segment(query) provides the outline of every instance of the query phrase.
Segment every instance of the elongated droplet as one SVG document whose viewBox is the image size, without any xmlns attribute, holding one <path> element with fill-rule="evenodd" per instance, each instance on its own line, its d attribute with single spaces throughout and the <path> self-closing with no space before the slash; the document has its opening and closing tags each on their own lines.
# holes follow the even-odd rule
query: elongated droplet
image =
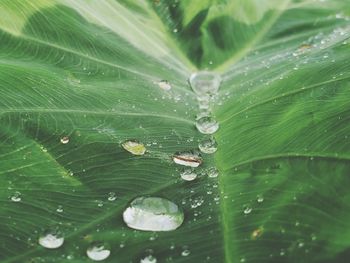
<svg viewBox="0 0 350 263">
<path fill-rule="evenodd" d="M 157 260 L 154 256 L 150 255 L 148 256 L 144 257 L 146 258 L 141 259 L 140 263 L 157 263 Z"/>
<path fill-rule="evenodd" d="M 181 172 L 181 178 L 186 181 L 192 181 L 197 178 L 197 175 L 195 171 L 191 169 L 185 169 L 185 170 Z"/>
<path fill-rule="evenodd" d="M 176 153 L 173 157 L 173 161 L 178 164 L 191 167 L 197 167 L 202 163 L 202 159 L 198 153 L 196 152 L 188 151 L 190 152 L 182 152 Z"/>
<path fill-rule="evenodd" d="M 55 229 L 51 229 L 46 231 L 40 236 L 38 241 L 41 246 L 45 248 L 51 249 L 55 249 L 60 247 L 62 246 L 64 242 L 64 238 L 62 234 L 59 230 Z"/>
<path fill-rule="evenodd" d="M 216 141 L 214 137 L 209 137 L 211 138 L 206 138 L 201 141 L 198 146 L 201 152 L 208 154 L 212 154 L 216 152 L 218 146 Z"/>
<path fill-rule="evenodd" d="M 211 117 L 207 116 L 201 118 L 196 121 L 196 127 L 199 132 L 203 134 L 214 134 L 219 128 L 219 124 Z"/>
<path fill-rule="evenodd" d="M 158 82 L 158 86 L 162 89 L 167 91 L 171 89 L 171 83 L 170 85 L 169 81 L 165 80 L 162 80 Z"/>
<path fill-rule="evenodd" d="M 219 88 L 221 81 L 221 76 L 213 72 L 204 71 L 200 71 L 200 72 L 193 73 L 190 77 L 189 81 L 194 92 L 199 96 L 208 95 L 206 94 L 212 95 L 216 94 Z"/>
<path fill-rule="evenodd" d="M 212 167 L 208 169 L 207 172 L 208 177 L 213 178 L 214 178 L 218 177 L 219 173 L 218 169 L 214 168 L 216 167 Z"/>
<path fill-rule="evenodd" d="M 111 253 L 111 251 L 108 245 L 102 242 L 93 242 L 88 248 L 86 252 L 88 257 L 92 260 L 95 261 L 100 261 L 104 260 L 109 257 L 109 256 Z"/>
<path fill-rule="evenodd" d="M 184 218 L 184 214 L 183 213 L 176 204 L 166 199 L 158 197 L 138 197 L 132 201 L 123 213 L 123 219 L 126 224 L 131 228 L 139 230 L 150 231 L 169 231 L 177 229 L 183 222 Z"/>
<path fill-rule="evenodd" d="M 141 143 L 135 140 L 129 140 L 122 143 L 122 147 L 127 151 L 133 154 L 134 155 L 142 155 L 146 152 L 146 148 L 145 148 L 144 144 Z"/>
</svg>

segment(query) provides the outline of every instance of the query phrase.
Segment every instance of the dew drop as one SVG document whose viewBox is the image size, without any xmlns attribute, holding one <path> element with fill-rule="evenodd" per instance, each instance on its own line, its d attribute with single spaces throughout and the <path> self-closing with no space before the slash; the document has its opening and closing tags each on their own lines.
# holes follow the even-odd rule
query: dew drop
<svg viewBox="0 0 350 263">
<path fill-rule="evenodd" d="M 21 200 L 21 196 L 22 194 L 20 192 L 16 191 L 17 192 L 13 192 L 15 193 L 10 197 L 11 201 L 16 202 L 20 202 Z"/>
<path fill-rule="evenodd" d="M 175 153 L 175 155 L 173 156 L 173 160 L 176 164 L 185 165 L 183 166 L 197 167 L 202 163 L 202 159 L 198 153 L 193 151 L 190 151 L 186 152 L 181 152 Z"/>
<path fill-rule="evenodd" d="M 146 256 L 145 258 L 141 259 L 140 263 L 157 263 L 157 259 L 153 256 L 151 255 Z"/>
<path fill-rule="evenodd" d="M 108 196 L 107 200 L 108 198 L 108 201 L 115 201 L 117 197 L 116 195 L 117 194 L 113 192 L 109 192 Z"/>
<path fill-rule="evenodd" d="M 145 154 L 146 150 L 145 145 L 135 140 L 129 140 L 122 143 L 122 147 L 127 151 L 133 154 L 134 155 L 141 155 Z"/>
<path fill-rule="evenodd" d="M 64 238 L 61 232 L 57 229 L 51 229 L 44 232 L 43 235 L 40 236 L 38 241 L 41 246 L 45 248 L 51 249 L 55 249 L 60 247 L 62 246 L 64 242 Z"/>
<path fill-rule="evenodd" d="M 208 95 L 212 95 L 216 94 L 219 88 L 221 81 L 221 76 L 213 72 L 204 71 L 200 71 L 200 72 L 193 73 L 190 77 L 189 81 L 194 92 L 199 96 Z"/>
<path fill-rule="evenodd" d="M 252 209 L 251 207 L 247 206 L 246 206 L 243 212 L 245 213 L 243 214 L 247 214 L 251 213 Z"/>
<path fill-rule="evenodd" d="M 168 91 L 171 89 L 171 83 L 170 85 L 169 81 L 166 80 L 162 80 L 158 82 L 158 86 L 162 89 Z"/>
<path fill-rule="evenodd" d="M 219 129 L 219 125 L 212 117 L 206 116 L 204 117 L 202 117 L 196 121 L 196 127 L 199 132 L 203 134 L 213 134 Z"/>
<path fill-rule="evenodd" d="M 218 177 L 219 173 L 218 169 L 214 167 L 210 167 L 207 171 L 207 173 L 208 177 L 213 178 L 214 178 Z"/>
<path fill-rule="evenodd" d="M 209 137 L 211 138 L 207 138 L 201 141 L 198 146 L 201 152 L 208 154 L 212 154 L 216 152 L 218 146 L 216 141 L 214 137 Z"/>
<path fill-rule="evenodd" d="M 191 169 L 185 169 L 185 170 L 181 172 L 181 178 L 186 181 L 192 181 L 197 178 L 197 174 Z"/>
<path fill-rule="evenodd" d="M 87 255 L 91 260 L 96 261 L 100 261 L 104 260 L 109 257 L 109 256 L 111 252 L 109 247 L 107 244 L 100 242 L 93 242 L 88 248 L 86 252 Z"/>
<path fill-rule="evenodd" d="M 123 213 L 123 219 L 126 224 L 131 228 L 139 230 L 150 231 L 171 231 L 176 229 L 183 223 L 184 217 L 183 213 L 176 204 L 166 199 L 158 197 L 138 197 L 132 201 Z"/>
<path fill-rule="evenodd" d="M 55 210 L 59 213 L 62 213 L 63 211 L 63 206 L 62 205 L 58 205 L 57 209 Z"/>
<path fill-rule="evenodd" d="M 68 136 L 65 136 L 61 138 L 60 141 L 62 144 L 68 144 L 70 139 L 69 138 Z"/>
<path fill-rule="evenodd" d="M 264 201 L 264 197 L 262 195 L 258 195 L 257 198 L 257 202 L 262 203 Z"/>
<path fill-rule="evenodd" d="M 182 251 L 181 255 L 184 256 L 189 256 L 190 254 L 190 250 L 186 249 Z"/>
</svg>

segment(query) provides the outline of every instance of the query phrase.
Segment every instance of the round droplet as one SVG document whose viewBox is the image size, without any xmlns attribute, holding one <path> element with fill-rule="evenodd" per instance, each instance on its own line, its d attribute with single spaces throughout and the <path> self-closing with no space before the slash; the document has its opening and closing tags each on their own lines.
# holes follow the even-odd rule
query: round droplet
<svg viewBox="0 0 350 263">
<path fill-rule="evenodd" d="M 210 167 L 207 171 L 207 173 L 208 177 L 213 178 L 214 178 L 218 177 L 219 173 L 218 169 L 217 169 L 214 167 Z"/>
<path fill-rule="evenodd" d="M 113 192 L 109 192 L 108 197 L 108 201 L 115 201 L 117 197 L 116 195 L 117 194 Z"/>
<path fill-rule="evenodd" d="M 61 138 L 60 141 L 62 144 L 68 144 L 70 139 L 69 138 L 68 136 L 65 136 Z"/>
<path fill-rule="evenodd" d="M 262 203 L 264 201 L 264 197 L 262 195 L 258 195 L 257 198 L 257 202 Z"/>
<path fill-rule="evenodd" d="M 197 167 L 202 163 L 202 159 L 198 153 L 193 151 L 190 151 L 186 152 L 180 152 L 176 153 L 173 157 L 173 161 L 178 164 L 191 167 Z"/>
<path fill-rule="evenodd" d="M 162 89 L 168 91 L 171 89 L 171 83 L 170 85 L 169 81 L 166 80 L 162 80 L 158 82 L 158 86 Z"/>
<path fill-rule="evenodd" d="M 126 224 L 131 228 L 139 230 L 150 231 L 169 231 L 177 229 L 183 222 L 184 218 L 184 214 L 183 213 L 176 204 L 166 199 L 158 197 L 138 197 L 132 201 L 123 213 L 123 219 Z"/>
<path fill-rule="evenodd" d="M 11 197 L 10 196 L 11 201 L 16 202 L 20 202 L 21 200 L 21 196 L 22 194 L 20 192 L 16 191 L 16 193 L 15 191 Z"/>
<path fill-rule="evenodd" d="M 207 94 L 212 95 L 216 94 L 219 88 L 221 81 L 221 76 L 213 72 L 204 71 L 200 71 L 200 72 L 193 73 L 190 77 L 189 81 L 191 85 L 192 88 L 197 95 L 202 96 Z"/>
<path fill-rule="evenodd" d="M 201 152 L 208 154 L 212 154 L 216 152 L 218 146 L 216 141 L 214 137 L 209 137 L 211 138 L 206 138 L 201 141 L 198 146 Z"/>
<path fill-rule="evenodd" d="M 199 132 L 203 134 L 213 134 L 219 129 L 219 125 L 212 117 L 206 116 L 207 117 L 202 117 L 196 121 L 196 127 Z"/>
<path fill-rule="evenodd" d="M 248 214 L 251 213 L 252 209 L 251 207 L 247 206 L 246 206 L 244 210 L 244 214 Z"/>
<path fill-rule="evenodd" d="M 44 232 L 43 235 L 40 236 L 38 241 L 41 246 L 45 248 L 51 249 L 55 249 L 60 247 L 62 246 L 64 242 L 64 238 L 61 232 L 57 229 L 51 229 Z"/>
<path fill-rule="evenodd" d="M 100 242 L 93 242 L 88 248 L 86 252 L 88 257 L 92 260 L 95 261 L 100 261 L 104 260 L 110 256 L 111 251 L 108 245 L 104 243 Z"/>
<path fill-rule="evenodd" d="M 147 256 L 139 261 L 141 262 L 139 263 L 157 263 L 157 259 L 153 256 L 151 255 L 149 255 Z"/>
<path fill-rule="evenodd" d="M 133 154 L 134 155 L 141 155 L 145 154 L 146 150 L 145 145 L 137 141 L 133 140 L 129 140 L 122 143 L 122 147 L 127 151 Z"/>
<path fill-rule="evenodd" d="M 186 181 L 192 181 L 197 178 L 197 174 L 191 169 L 186 169 L 182 172 L 181 173 L 181 178 Z"/>
<path fill-rule="evenodd" d="M 186 256 L 190 255 L 190 250 L 186 249 L 184 250 L 183 250 L 181 254 L 182 256 Z"/>
<path fill-rule="evenodd" d="M 62 205 L 58 205 L 57 209 L 55 210 L 59 213 L 62 213 L 63 211 L 63 206 Z"/>
</svg>

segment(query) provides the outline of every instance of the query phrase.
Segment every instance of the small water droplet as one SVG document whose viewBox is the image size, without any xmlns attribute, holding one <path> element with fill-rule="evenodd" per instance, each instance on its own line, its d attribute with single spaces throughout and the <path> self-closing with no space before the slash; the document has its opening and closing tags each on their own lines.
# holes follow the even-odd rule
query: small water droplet
<svg viewBox="0 0 350 263">
<path fill-rule="evenodd" d="M 280 256 L 284 256 L 285 255 L 285 251 L 286 250 L 282 249 L 280 251 Z"/>
<path fill-rule="evenodd" d="M 58 208 L 55 210 L 59 213 L 62 213 L 63 211 L 63 206 L 62 205 L 58 205 Z"/>
<path fill-rule="evenodd" d="M 196 127 L 199 132 L 203 134 L 212 134 L 216 132 L 219 128 L 219 124 L 212 117 L 206 116 L 204 117 L 202 117 L 196 121 Z"/>
<path fill-rule="evenodd" d="M 60 247 L 62 246 L 64 242 L 64 238 L 61 232 L 57 229 L 49 229 L 51 230 L 47 230 L 40 236 L 38 241 L 41 246 L 45 248 L 51 249 L 55 249 Z"/>
<path fill-rule="evenodd" d="M 251 213 L 252 209 L 250 206 L 246 206 L 244 210 L 244 214 L 248 214 Z"/>
<path fill-rule="evenodd" d="M 86 252 L 87 255 L 91 260 L 96 261 L 100 261 L 104 260 L 110 256 L 111 251 L 108 245 L 102 242 L 93 242 L 88 248 Z"/>
<path fill-rule="evenodd" d="M 108 201 L 115 201 L 117 197 L 115 192 L 109 192 L 108 195 Z"/>
<path fill-rule="evenodd" d="M 60 141 L 62 144 L 68 144 L 70 139 L 69 138 L 68 136 L 65 136 L 61 138 Z"/>
<path fill-rule="evenodd" d="M 182 251 L 181 254 L 183 256 L 189 256 L 190 254 L 190 250 L 186 249 Z"/>
<path fill-rule="evenodd" d="M 162 89 L 168 91 L 171 89 L 171 85 L 170 85 L 169 81 L 165 80 L 162 80 L 158 82 L 158 86 Z"/>
<path fill-rule="evenodd" d="M 201 152 L 208 154 L 212 154 L 216 152 L 218 146 L 216 141 L 214 137 L 209 137 L 211 138 L 206 138 L 200 142 L 198 146 Z"/>
<path fill-rule="evenodd" d="M 153 256 L 151 255 L 146 256 L 145 258 L 141 259 L 140 263 L 157 263 L 157 259 Z"/>
<path fill-rule="evenodd" d="M 129 140 L 122 143 L 122 147 L 127 151 L 133 154 L 134 155 L 141 155 L 145 154 L 146 150 L 145 145 L 135 140 Z"/>
<path fill-rule="evenodd" d="M 204 71 L 200 71 L 200 72 L 193 73 L 190 77 L 189 81 L 193 90 L 199 96 L 208 95 L 215 95 L 220 87 L 221 79 L 220 75 L 217 74 L 213 72 Z"/>
<path fill-rule="evenodd" d="M 139 230 L 150 231 L 169 231 L 177 229 L 183 222 L 184 218 L 184 214 L 183 213 L 176 204 L 166 199 L 158 197 L 138 197 L 132 201 L 123 213 L 123 219 L 126 224 L 131 228 Z"/>
<path fill-rule="evenodd" d="M 214 178 L 218 177 L 219 173 L 218 169 L 214 167 L 210 167 L 207 171 L 207 173 L 208 177 L 213 178 Z"/>
<path fill-rule="evenodd" d="M 181 172 L 181 178 L 186 181 L 192 181 L 197 178 L 197 175 L 193 169 L 185 169 L 185 170 Z"/>
<path fill-rule="evenodd" d="M 264 201 L 264 197 L 262 195 L 258 195 L 257 198 L 257 202 L 262 203 Z"/>
<path fill-rule="evenodd" d="M 21 195 L 22 195 L 19 191 L 15 191 L 17 192 L 14 192 L 12 196 L 10 197 L 11 201 L 16 202 L 20 202 L 21 200 Z"/>
<path fill-rule="evenodd" d="M 173 161 L 178 164 L 186 166 L 194 167 L 198 167 L 202 162 L 202 159 L 198 153 L 194 151 L 189 151 L 187 152 L 180 152 L 176 153 L 173 157 Z"/>
</svg>

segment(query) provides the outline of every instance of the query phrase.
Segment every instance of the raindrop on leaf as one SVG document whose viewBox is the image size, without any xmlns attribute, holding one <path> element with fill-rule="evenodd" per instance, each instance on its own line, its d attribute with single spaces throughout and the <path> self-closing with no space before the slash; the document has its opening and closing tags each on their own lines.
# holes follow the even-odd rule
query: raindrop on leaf
<svg viewBox="0 0 350 263">
<path fill-rule="evenodd" d="M 88 248 L 86 252 L 87 255 L 91 260 L 96 261 L 100 261 L 104 260 L 109 257 L 109 256 L 111 253 L 111 251 L 108 245 L 102 242 L 93 242 Z"/>
</svg>

